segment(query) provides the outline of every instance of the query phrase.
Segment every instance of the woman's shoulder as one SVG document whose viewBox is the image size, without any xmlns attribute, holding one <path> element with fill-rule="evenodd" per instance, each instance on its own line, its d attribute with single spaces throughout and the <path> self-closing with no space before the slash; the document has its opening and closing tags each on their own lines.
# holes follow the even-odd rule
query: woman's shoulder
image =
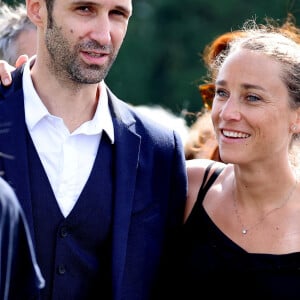
<svg viewBox="0 0 300 300">
<path fill-rule="evenodd" d="M 214 172 L 216 169 L 229 167 L 229 165 L 222 162 L 206 159 L 198 158 L 200 159 L 196 159 L 188 160 L 186 162 L 187 171 L 189 176 L 192 180 L 195 176 L 196 180 L 201 182 L 203 177 L 206 170 L 210 167 L 210 172 Z"/>
<path fill-rule="evenodd" d="M 189 183 L 189 189 L 196 189 L 198 190 L 203 180 L 205 172 L 210 168 L 209 173 L 208 175 L 213 173 L 216 169 L 221 168 L 227 168 L 230 166 L 226 164 L 225 163 L 208 159 L 194 159 L 186 161 L 186 165 Z"/>
<path fill-rule="evenodd" d="M 188 193 L 186 205 L 185 217 L 187 217 L 191 211 L 196 201 L 199 191 L 201 185 L 204 179 L 204 175 L 206 171 L 210 166 L 210 169 L 207 175 L 208 179 L 217 169 L 221 168 L 222 172 L 222 176 L 226 176 L 232 169 L 232 165 L 223 163 L 218 161 L 214 161 L 209 159 L 193 159 L 186 162 L 187 171 L 188 177 Z"/>
</svg>

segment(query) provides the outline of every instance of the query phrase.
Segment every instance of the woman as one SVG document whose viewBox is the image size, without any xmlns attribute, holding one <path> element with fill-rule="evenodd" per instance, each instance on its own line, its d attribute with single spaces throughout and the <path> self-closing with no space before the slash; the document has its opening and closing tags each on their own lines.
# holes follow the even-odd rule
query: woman
<svg viewBox="0 0 300 300">
<path fill-rule="evenodd" d="M 291 37 L 270 24 L 266 26 L 259 26 L 252 20 L 245 23 L 243 29 L 244 34 L 232 40 L 228 49 L 220 53 L 211 67 L 212 82 L 216 85 L 211 114 L 221 160 L 225 163 L 202 159 L 194 159 L 187 162 L 189 181 L 189 191 L 186 208 L 184 224 L 180 233 L 171 244 L 174 255 L 167 258 L 166 271 L 172 285 L 167 287 L 169 293 L 182 299 L 199 299 L 203 295 L 238 298 L 294 299 L 300 295 L 300 191 L 296 171 L 289 160 L 291 148 L 300 131 L 300 46 Z"/>
</svg>

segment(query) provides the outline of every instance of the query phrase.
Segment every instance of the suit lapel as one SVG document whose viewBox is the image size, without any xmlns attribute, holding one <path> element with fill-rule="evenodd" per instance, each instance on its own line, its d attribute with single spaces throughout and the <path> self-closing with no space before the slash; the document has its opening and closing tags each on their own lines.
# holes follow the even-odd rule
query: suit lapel
<svg viewBox="0 0 300 300">
<path fill-rule="evenodd" d="M 136 187 L 136 182 L 137 168 L 139 160 L 139 154 L 141 139 L 134 129 L 135 121 L 127 106 L 120 103 L 121 105 L 116 106 L 116 98 L 109 92 L 109 97 L 111 106 L 114 126 L 115 138 L 116 159 L 115 166 L 116 181 L 115 182 L 115 203 L 113 230 L 113 251 L 112 256 L 113 260 L 112 265 L 114 299 L 120 299 L 120 293 L 122 289 L 122 281 L 126 259 L 128 238 L 130 222 L 132 211 L 133 200 Z"/>
<path fill-rule="evenodd" d="M 20 81 L 22 76 L 17 76 L 14 80 L 16 81 L 12 87 L 13 92 L 9 91 L 6 98 L 0 102 L 0 151 L 6 155 L 8 155 L 8 159 L 4 157 L 2 162 L 3 164 L 4 177 L 14 189 L 23 208 L 28 221 L 31 232 L 33 234 L 33 226 L 31 215 L 32 215 L 30 197 L 29 180 L 26 139 L 27 135 L 27 130 L 25 122 L 24 103 L 24 99 Z M 17 85 L 19 88 L 15 89 Z"/>
</svg>

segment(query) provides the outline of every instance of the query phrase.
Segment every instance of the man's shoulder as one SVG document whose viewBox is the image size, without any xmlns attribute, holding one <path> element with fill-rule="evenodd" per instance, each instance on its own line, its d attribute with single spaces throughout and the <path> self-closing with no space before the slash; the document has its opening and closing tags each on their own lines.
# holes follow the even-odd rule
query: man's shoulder
<svg viewBox="0 0 300 300">
<path fill-rule="evenodd" d="M 129 126 L 134 124 L 135 131 L 143 136 L 151 136 L 155 139 L 166 140 L 167 137 L 170 137 L 173 141 L 174 135 L 174 131 L 181 135 L 178 128 L 186 130 L 185 126 L 184 121 L 177 117 L 172 116 L 172 122 L 170 121 L 171 117 L 170 116 L 171 114 L 162 108 L 153 107 L 149 106 L 146 110 L 142 110 L 140 106 L 133 105 L 115 96 L 109 88 L 107 88 L 108 92 L 109 99 L 112 106 L 112 115 L 118 116 Z M 176 127 L 174 124 L 174 119 L 176 123 Z"/>
<path fill-rule="evenodd" d="M 5 86 L 0 83 L 0 99 L 2 99 L 2 100 L 8 97 L 14 93 L 20 91 L 22 88 L 22 82 L 23 68 L 21 67 L 19 68 L 18 68 L 12 72 L 12 84 L 8 86 Z"/>
</svg>

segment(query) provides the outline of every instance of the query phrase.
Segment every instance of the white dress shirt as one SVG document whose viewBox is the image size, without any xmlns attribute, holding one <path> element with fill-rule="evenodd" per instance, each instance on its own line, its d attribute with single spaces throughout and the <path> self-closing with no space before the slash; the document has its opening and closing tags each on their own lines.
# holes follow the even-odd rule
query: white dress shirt
<svg viewBox="0 0 300 300">
<path fill-rule="evenodd" d="M 66 218 L 76 203 L 82 190 L 88 179 L 94 163 L 103 130 L 107 133 L 112 143 L 114 143 L 114 133 L 112 120 L 108 105 L 108 98 L 105 84 L 103 80 L 99 85 L 100 94 L 97 108 L 93 119 L 84 123 L 71 134 L 65 125 L 63 119 L 50 114 L 36 92 L 30 74 L 30 61 L 35 59 L 33 58 L 25 64 L 23 79 L 24 100 L 26 124 L 38 154 L 48 178 L 60 209 L 65 218 Z"/>
</svg>

